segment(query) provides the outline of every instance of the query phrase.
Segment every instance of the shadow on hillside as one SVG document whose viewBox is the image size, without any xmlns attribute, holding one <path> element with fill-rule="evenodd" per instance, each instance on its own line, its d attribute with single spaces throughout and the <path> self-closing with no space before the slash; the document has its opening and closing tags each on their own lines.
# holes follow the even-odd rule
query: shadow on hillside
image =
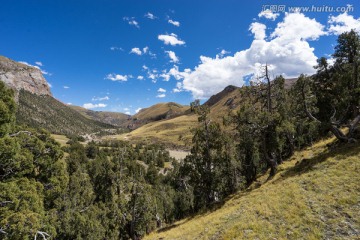
<svg viewBox="0 0 360 240">
<path fill-rule="evenodd" d="M 360 143 L 355 143 L 353 144 L 348 144 L 340 146 L 320 154 L 311 158 L 305 158 L 299 161 L 292 167 L 283 172 L 277 173 L 281 175 L 281 177 L 273 182 L 282 181 L 290 177 L 298 176 L 313 170 L 315 169 L 317 165 L 325 161 L 329 158 L 338 158 L 338 160 L 342 160 L 346 158 L 360 153 Z"/>
<path fill-rule="evenodd" d="M 173 228 L 178 227 L 186 223 L 191 220 L 192 220 L 196 218 L 200 218 L 210 214 L 215 211 L 221 208 L 228 200 L 232 198 L 232 195 L 230 195 L 222 201 L 214 203 L 209 206 L 208 205 L 209 209 L 205 209 L 199 212 L 193 214 L 193 215 L 188 217 L 187 219 L 180 223 L 174 223 L 170 225 L 163 227 L 155 231 L 158 233 L 165 232 Z"/>
</svg>

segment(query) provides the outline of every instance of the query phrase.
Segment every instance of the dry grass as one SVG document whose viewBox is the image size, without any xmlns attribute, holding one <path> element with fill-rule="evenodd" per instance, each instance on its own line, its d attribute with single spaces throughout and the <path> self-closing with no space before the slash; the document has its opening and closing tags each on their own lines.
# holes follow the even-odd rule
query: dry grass
<svg viewBox="0 0 360 240">
<path fill-rule="evenodd" d="M 175 103 L 169 102 L 171 103 L 159 103 L 152 106 L 148 108 L 143 109 L 133 116 L 141 120 L 146 119 L 151 119 L 156 118 L 161 115 L 163 115 L 171 111 L 175 114 L 178 115 L 178 114 L 182 114 L 190 108 L 189 106 L 185 106 Z"/>
<path fill-rule="evenodd" d="M 60 143 L 61 146 L 65 146 L 68 144 L 65 144 L 69 141 L 69 137 L 68 139 L 67 137 L 63 135 L 51 134 L 51 135 L 56 141 Z"/>
<path fill-rule="evenodd" d="M 188 146 L 191 142 L 192 136 L 191 129 L 197 126 L 197 115 L 184 115 L 172 119 L 159 121 L 155 122 L 149 123 L 135 130 L 130 133 L 118 135 L 114 135 L 105 137 L 105 138 L 110 139 L 130 140 L 131 141 L 137 142 L 161 143 L 167 145 L 172 145 L 177 146 L 184 147 Z"/>
<path fill-rule="evenodd" d="M 291 159 L 280 166 L 278 172 L 273 179 L 267 181 L 267 175 L 262 176 L 247 191 L 238 193 L 231 197 L 221 206 L 217 209 L 183 220 L 149 235 L 144 239 L 360 239 L 360 145 L 345 146 L 329 151 L 327 145 L 334 139 L 330 139 L 318 143 L 302 151 L 297 152 Z"/>
</svg>

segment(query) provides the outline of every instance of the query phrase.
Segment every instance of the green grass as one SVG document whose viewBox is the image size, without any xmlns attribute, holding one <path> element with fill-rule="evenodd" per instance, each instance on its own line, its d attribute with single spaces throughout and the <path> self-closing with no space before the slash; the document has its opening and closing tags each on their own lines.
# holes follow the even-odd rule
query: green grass
<svg viewBox="0 0 360 240">
<path fill-rule="evenodd" d="M 302 151 L 296 152 L 291 159 L 280 166 L 277 174 L 271 180 L 267 180 L 267 175 L 262 176 L 246 191 L 231 196 L 224 204 L 213 210 L 175 223 L 145 237 L 145 239 L 360 239 L 360 144 L 339 147 L 330 151 L 327 146 L 333 139 L 329 140 L 322 141 Z"/>
<path fill-rule="evenodd" d="M 67 136 L 55 134 L 51 134 L 51 135 L 56 141 L 60 143 L 61 146 L 65 146 L 68 144 L 66 144 L 69 140 L 69 138 L 65 137 Z"/>
</svg>

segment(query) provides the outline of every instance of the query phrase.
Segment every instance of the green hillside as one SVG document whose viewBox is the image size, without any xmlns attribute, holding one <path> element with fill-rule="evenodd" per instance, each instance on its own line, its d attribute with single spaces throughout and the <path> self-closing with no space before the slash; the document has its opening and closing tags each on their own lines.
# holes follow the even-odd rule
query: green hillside
<svg viewBox="0 0 360 240">
<path fill-rule="evenodd" d="M 93 133 L 103 131 L 106 129 L 114 129 L 114 126 L 89 119 L 50 96 L 44 95 L 39 96 L 23 90 L 19 94 L 19 101 L 16 115 L 17 123 L 28 125 L 32 127 L 43 128 L 53 133 L 69 135 L 78 134 Z"/>
<path fill-rule="evenodd" d="M 360 177 L 359 173 L 360 167 L 360 145 L 356 144 L 331 150 L 327 147 L 333 139 L 326 141 L 322 141 L 302 151 L 296 152 L 291 160 L 281 165 L 278 172 L 271 180 L 267 181 L 267 174 L 260 178 L 245 191 L 233 195 L 222 205 L 214 206 L 213 210 L 183 220 L 159 230 L 144 239 L 360 239 Z"/>
</svg>

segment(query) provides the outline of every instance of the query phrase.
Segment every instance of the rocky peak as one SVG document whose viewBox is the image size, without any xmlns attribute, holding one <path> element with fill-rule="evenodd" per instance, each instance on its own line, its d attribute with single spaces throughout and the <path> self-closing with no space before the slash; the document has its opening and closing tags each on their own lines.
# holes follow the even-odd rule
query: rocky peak
<svg viewBox="0 0 360 240">
<path fill-rule="evenodd" d="M 18 92 L 23 89 L 37 95 L 47 95 L 52 96 L 49 86 L 40 69 L 23 64 L 12 60 L 2 56 L 0 56 L 0 80 L 4 82 L 8 86 L 14 89 Z"/>
</svg>

